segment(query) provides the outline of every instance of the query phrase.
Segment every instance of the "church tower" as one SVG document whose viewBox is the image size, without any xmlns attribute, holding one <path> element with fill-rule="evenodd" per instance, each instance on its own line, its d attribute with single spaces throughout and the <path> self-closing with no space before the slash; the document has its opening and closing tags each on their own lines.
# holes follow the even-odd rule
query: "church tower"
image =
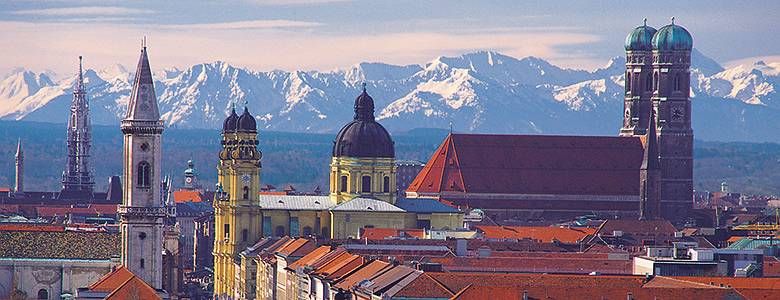
<svg viewBox="0 0 780 300">
<path fill-rule="evenodd" d="M 243 113 L 239 116 L 233 108 L 223 124 L 222 137 L 222 148 L 219 154 L 218 175 L 218 183 L 214 201 L 215 215 L 214 270 L 214 290 L 215 296 L 232 295 L 235 285 L 236 256 L 246 248 L 255 244 L 261 236 L 261 225 L 262 219 L 258 197 L 260 184 L 261 162 L 262 153 L 257 149 L 258 141 L 255 117 L 244 107 Z"/>
<path fill-rule="evenodd" d="M 658 136 L 661 177 L 660 191 L 661 214 L 665 219 L 678 220 L 686 216 L 692 206 L 693 190 L 693 132 L 691 124 L 690 77 L 691 52 L 693 43 L 690 33 L 684 28 L 675 24 L 673 17 L 671 23 L 659 29 L 652 39 L 653 53 L 653 78 L 654 88 L 652 100 L 655 113 L 658 119 Z"/>
<path fill-rule="evenodd" d="M 643 25 L 635 28 L 626 38 L 625 44 L 626 56 L 625 90 L 624 107 L 624 115 L 623 124 L 619 134 L 622 136 L 635 136 L 644 135 L 649 123 L 650 111 L 652 108 L 651 98 L 653 94 L 652 81 L 652 46 L 651 42 L 653 37 L 656 32 L 656 29 L 647 25 L 646 18 Z"/>
<path fill-rule="evenodd" d="M 79 74 L 73 90 L 73 97 L 70 109 L 70 116 L 68 120 L 67 135 L 67 164 L 62 176 L 62 181 L 63 189 L 60 197 L 65 198 L 92 199 L 91 195 L 93 191 L 94 182 L 90 168 L 91 124 L 89 117 L 89 104 L 86 95 L 86 89 L 83 78 L 82 61 L 82 57 L 79 55 Z"/>
<path fill-rule="evenodd" d="M 160 118 L 146 46 L 143 45 L 135 74 L 135 78 L 125 118 L 121 121 L 121 130 L 124 136 L 123 171 L 123 203 L 118 209 L 122 242 L 121 249 L 121 264 L 155 288 L 162 289 L 163 218 L 168 214 L 161 198 L 161 135 L 163 131 L 163 124 Z"/>
<path fill-rule="evenodd" d="M 19 193 L 24 193 L 24 155 L 20 138 L 18 141 L 16 154 L 15 155 L 15 188 L 14 192 Z"/>
<path fill-rule="evenodd" d="M 355 113 L 354 120 L 343 127 L 336 137 L 333 148 L 330 175 L 330 198 L 336 204 L 351 200 L 356 197 L 364 197 L 377 199 L 394 204 L 396 199 L 396 170 L 394 152 L 394 143 L 388 131 L 374 119 L 374 101 L 366 91 L 365 84 L 363 84 L 363 91 L 355 100 L 354 109 Z"/>
<path fill-rule="evenodd" d="M 194 164 L 192 160 L 188 160 L 187 163 L 187 167 L 184 171 L 184 188 L 187 189 L 200 189 L 201 186 L 198 182 L 197 173 L 194 167 Z"/>
</svg>

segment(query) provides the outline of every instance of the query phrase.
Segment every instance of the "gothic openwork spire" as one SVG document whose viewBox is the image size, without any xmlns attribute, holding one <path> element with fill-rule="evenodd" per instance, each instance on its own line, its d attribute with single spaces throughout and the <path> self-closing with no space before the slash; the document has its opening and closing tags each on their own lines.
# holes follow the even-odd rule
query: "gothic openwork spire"
<svg viewBox="0 0 780 300">
<path fill-rule="evenodd" d="M 91 132 L 91 124 L 89 114 L 89 104 L 86 95 L 86 87 L 84 83 L 83 64 L 83 57 L 79 55 L 79 69 L 77 78 L 73 88 L 73 97 L 70 108 L 70 115 L 68 119 L 67 144 L 67 162 L 62 177 L 63 192 L 60 194 L 60 198 L 71 198 L 84 197 L 86 193 L 91 193 L 94 186 L 94 181 L 90 164 Z"/>
</svg>

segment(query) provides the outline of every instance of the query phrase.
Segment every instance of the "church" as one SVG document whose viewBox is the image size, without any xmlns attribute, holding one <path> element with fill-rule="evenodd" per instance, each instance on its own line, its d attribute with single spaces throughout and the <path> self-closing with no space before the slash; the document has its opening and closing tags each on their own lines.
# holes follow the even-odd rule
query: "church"
<svg viewBox="0 0 780 300">
<path fill-rule="evenodd" d="M 645 24 L 634 29 L 625 39 L 626 63 L 623 125 L 618 136 L 563 136 L 470 134 L 452 133 L 447 137 L 406 191 L 407 198 L 434 199 L 465 209 L 478 209 L 496 222 L 538 222 L 555 223 L 581 216 L 592 216 L 610 219 L 618 218 L 665 219 L 679 223 L 689 217 L 693 202 L 693 131 L 691 125 L 690 72 L 692 37 L 686 29 L 676 24 L 673 17 L 671 23 L 657 30 Z"/>
<path fill-rule="evenodd" d="M 363 91 L 354 101 L 354 118 L 339 131 L 334 141 L 329 169 L 322 171 L 330 173 L 329 195 L 317 196 L 274 195 L 260 193 L 262 168 L 260 145 L 255 117 L 245 107 L 240 115 L 233 109 L 223 123 L 221 149 L 217 168 L 218 183 L 214 201 L 216 232 L 214 251 L 214 296 L 232 296 L 235 290 L 237 270 L 243 270 L 239 255 L 264 237 L 309 236 L 325 239 L 357 238 L 362 228 L 408 228 L 453 229 L 463 227 L 463 212 L 432 199 L 398 199 L 396 191 L 396 172 L 394 143 L 389 133 L 374 117 L 374 101 L 363 84 Z M 253 274 L 247 274 L 247 278 L 254 278 Z"/>
</svg>

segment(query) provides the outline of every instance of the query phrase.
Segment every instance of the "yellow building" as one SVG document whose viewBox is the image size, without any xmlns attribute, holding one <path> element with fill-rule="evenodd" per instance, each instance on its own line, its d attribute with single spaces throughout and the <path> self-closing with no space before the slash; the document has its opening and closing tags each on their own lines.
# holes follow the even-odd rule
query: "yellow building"
<svg viewBox="0 0 780 300">
<path fill-rule="evenodd" d="M 326 196 L 259 195 L 261 165 L 255 120 L 246 108 L 240 117 L 233 110 L 224 122 L 222 134 L 222 147 L 218 169 L 218 188 L 215 198 L 214 292 L 216 297 L 229 297 L 239 299 L 268 296 L 267 288 L 250 291 L 252 284 L 259 285 L 269 279 L 259 275 L 269 272 L 262 266 L 258 266 L 253 258 L 239 253 L 255 246 L 262 237 L 282 237 L 315 236 L 322 239 L 358 237 L 360 229 L 365 227 L 388 228 L 425 228 L 452 229 L 462 227 L 463 212 L 435 201 L 396 199 L 396 175 L 394 142 L 385 128 L 375 120 L 373 100 L 364 89 L 354 102 L 355 118 L 340 130 L 334 142 L 330 167 L 330 193 Z"/>
<path fill-rule="evenodd" d="M 222 133 L 222 148 L 219 154 L 220 159 L 217 167 L 218 173 L 218 188 L 214 198 L 215 220 L 214 270 L 215 276 L 214 289 L 216 295 L 232 295 L 235 291 L 235 280 L 237 271 L 236 262 L 237 255 L 242 251 L 257 242 L 261 233 L 261 219 L 257 218 L 260 212 L 260 208 L 257 196 L 260 184 L 261 153 L 256 147 L 258 143 L 257 136 L 256 121 L 245 106 L 243 114 L 239 117 L 234 109 L 224 122 Z"/>
</svg>

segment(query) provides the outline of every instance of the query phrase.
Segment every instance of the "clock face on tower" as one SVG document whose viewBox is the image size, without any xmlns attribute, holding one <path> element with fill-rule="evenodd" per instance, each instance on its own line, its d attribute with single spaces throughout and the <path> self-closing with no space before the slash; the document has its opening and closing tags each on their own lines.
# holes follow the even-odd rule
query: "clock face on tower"
<svg viewBox="0 0 780 300">
<path fill-rule="evenodd" d="M 672 121 L 680 122 L 683 121 L 684 113 L 683 108 L 678 106 L 674 107 L 672 107 L 671 112 L 671 117 Z"/>
<path fill-rule="evenodd" d="M 241 177 L 242 181 L 245 183 L 249 183 L 251 180 L 251 176 L 248 174 L 243 174 Z"/>
<path fill-rule="evenodd" d="M 190 177 L 186 177 L 185 180 L 185 182 L 189 184 L 190 183 L 192 183 L 192 178 Z"/>
</svg>

